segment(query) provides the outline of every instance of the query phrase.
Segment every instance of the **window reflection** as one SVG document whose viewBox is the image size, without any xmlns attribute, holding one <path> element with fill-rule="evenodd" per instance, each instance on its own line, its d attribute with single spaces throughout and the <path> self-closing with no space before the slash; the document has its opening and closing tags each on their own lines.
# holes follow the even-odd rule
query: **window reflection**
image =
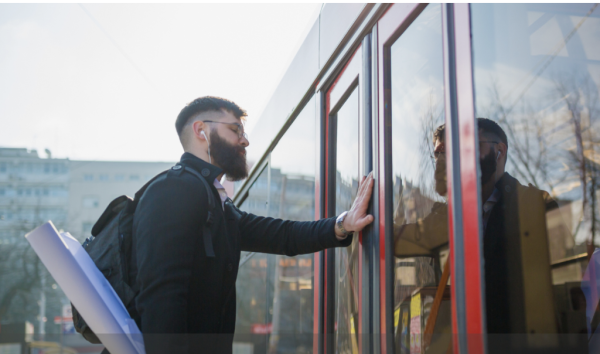
<svg viewBox="0 0 600 354">
<path fill-rule="evenodd" d="M 313 346 L 313 268 L 313 254 L 292 257 L 243 252 L 240 260 L 250 257 L 239 269 L 237 284 L 237 315 L 234 347 L 243 352 L 250 351 L 254 353 L 311 353 Z M 314 185 L 315 167 L 315 101 L 313 98 L 305 107 L 271 153 L 270 162 L 254 183 L 240 209 L 258 215 L 300 221 L 314 220 L 315 189 Z"/>
<path fill-rule="evenodd" d="M 484 4 L 472 6 L 473 49 L 477 115 L 491 120 L 479 120 L 479 148 L 483 212 L 485 273 L 488 330 L 492 333 L 512 333 L 510 336 L 490 335 L 490 350 L 535 349 L 569 349 L 586 344 L 587 336 L 566 341 L 557 336 L 541 337 L 534 334 L 575 333 L 594 333 L 599 316 L 596 312 L 598 298 L 586 297 L 586 291 L 598 281 L 583 276 L 597 243 L 598 223 L 598 154 L 600 106 L 600 11 L 595 4 Z M 525 338 L 514 333 L 529 333 Z M 492 140 L 500 143 L 485 143 Z"/>
<path fill-rule="evenodd" d="M 335 353 L 358 353 L 358 237 L 354 237 L 351 246 L 335 249 L 335 294 L 336 298 L 334 318 L 335 342 Z M 359 157 L 358 136 L 359 118 L 358 90 L 356 88 L 336 114 L 336 195 L 335 204 L 336 216 L 350 209 L 358 191 L 359 171 L 358 159 Z"/>
<path fill-rule="evenodd" d="M 443 125 L 444 121 L 441 5 L 429 5 L 391 47 L 392 143 L 392 174 L 394 208 L 394 253 L 396 257 L 394 267 L 394 336 L 396 353 L 446 353 L 451 351 L 451 316 L 449 270 L 446 266 L 448 251 L 448 233 L 446 172 Z"/>
</svg>

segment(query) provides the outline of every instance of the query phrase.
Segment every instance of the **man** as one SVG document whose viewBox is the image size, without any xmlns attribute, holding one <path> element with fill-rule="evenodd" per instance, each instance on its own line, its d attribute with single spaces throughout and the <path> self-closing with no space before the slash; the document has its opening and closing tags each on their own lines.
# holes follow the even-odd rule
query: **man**
<svg viewBox="0 0 600 354">
<path fill-rule="evenodd" d="M 249 143 L 242 124 L 247 114 L 233 102 L 218 97 L 201 97 L 188 104 L 180 113 L 176 121 L 176 129 L 185 152 L 179 161 L 182 168 L 176 167 L 148 187 L 136 210 L 134 222 L 134 243 L 137 258 L 139 294 L 136 301 L 147 353 L 231 353 L 236 314 L 236 297 L 235 286 L 241 250 L 287 255 L 291 256 L 316 252 L 327 248 L 348 246 L 352 240 L 352 232 L 360 231 L 374 219 L 366 213 L 371 194 L 373 181 L 370 174 L 362 183 L 352 209 L 339 217 L 310 222 L 294 222 L 256 216 L 239 210 L 231 203 L 219 181 L 224 174 L 233 182 L 247 177 L 246 148 Z M 191 169 L 199 173 L 211 186 L 211 192 L 220 204 L 214 217 L 218 231 L 212 238 L 213 255 L 205 246 L 202 232 L 209 208 L 207 191 L 199 179 L 184 169 Z"/>
<path fill-rule="evenodd" d="M 558 207 L 557 203 L 551 199 L 547 193 L 532 186 L 523 186 L 505 170 L 508 150 L 508 142 L 506 134 L 498 124 L 486 118 L 477 118 L 479 151 L 483 231 L 483 259 L 485 270 L 485 285 L 487 329 L 489 333 L 529 333 L 534 326 L 537 333 L 555 333 L 557 329 L 555 311 L 547 311 L 554 309 L 552 294 L 546 222 L 546 213 Z M 435 203 L 430 214 L 419 223 L 396 226 L 394 253 L 399 257 L 431 254 L 434 250 L 448 242 L 447 225 L 447 206 L 442 203 Z M 434 133 L 434 157 L 436 162 L 435 181 L 436 192 L 444 197 L 447 193 L 445 144 L 444 139 L 445 128 L 443 124 Z M 509 343 L 496 336 L 499 341 L 495 347 Z"/>
<path fill-rule="evenodd" d="M 481 181 L 482 221 L 484 233 L 483 244 L 483 254 L 485 265 L 485 289 L 487 306 L 487 328 L 489 333 L 556 333 L 558 329 L 551 277 L 548 238 L 546 220 L 546 213 L 557 208 L 558 204 L 547 193 L 536 188 L 530 184 L 526 187 L 505 171 L 508 154 L 508 143 L 506 134 L 498 124 L 491 120 L 478 117 Z M 500 349 L 499 345 L 510 345 L 501 337 L 491 337 L 492 343 L 494 339 L 499 341 L 495 348 Z"/>
</svg>

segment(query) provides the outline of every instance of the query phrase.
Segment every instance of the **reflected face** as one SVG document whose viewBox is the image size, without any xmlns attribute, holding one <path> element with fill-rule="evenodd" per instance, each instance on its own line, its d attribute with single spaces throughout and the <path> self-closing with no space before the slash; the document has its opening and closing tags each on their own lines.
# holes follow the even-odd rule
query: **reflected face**
<svg viewBox="0 0 600 354">
<path fill-rule="evenodd" d="M 483 185 L 489 182 L 495 174 L 497 167 L 497 157 L 496 146 L 495 139 L 491 138 L 480 131 L 479 134 L 479 140 L 480 144 L 479 149 L 480 157 L 481 179 L 481 184 Z"/>
<path fill-rule="evenodd" d="M 436 139 L 434 142 L 434 148 L 435 170 L 434 174 L 435 184 L 435 189 L 438 194 L 442 196 L 445 196 L 447 192 L 447 183 L 446 164 L 445 143 L 440 139 Z"/>
</svg>

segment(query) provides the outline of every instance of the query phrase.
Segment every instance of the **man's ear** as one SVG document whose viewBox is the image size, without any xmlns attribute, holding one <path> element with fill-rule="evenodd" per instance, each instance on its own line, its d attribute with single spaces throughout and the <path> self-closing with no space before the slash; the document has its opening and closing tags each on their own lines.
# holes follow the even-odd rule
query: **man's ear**
<svg viewBox="0 0 600 354">
<path fill-rule="evenodd" d="M 497 146 L 500 153 L 500 157 L 503 157 L 504 160 L 507 161 L 507 147 L 504 143 L 500 142 Z"/>
<path fill-rule="evenodd" d="M 201 133 L 201 132 L 205 130 L 206 126 L 203 121 L 198 120 L 194 122 L 193 122 L 191 127 L 193 132 L 191 133 L 195 136 L 194 137 L 204 141 L 206 141 L 206 136 Z M 207 134 L 206 130 L 204 134 Z"/>
</svg>

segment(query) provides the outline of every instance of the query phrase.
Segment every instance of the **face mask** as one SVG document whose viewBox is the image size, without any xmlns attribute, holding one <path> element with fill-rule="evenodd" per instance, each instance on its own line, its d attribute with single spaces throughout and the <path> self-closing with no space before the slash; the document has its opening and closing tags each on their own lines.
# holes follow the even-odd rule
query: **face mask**
<svg viewBox="0 0 600 354">
<path fill-rule="evenodd" d="M 246 162 L 246 155 L 244 147 L 230 144 L 219 136 L 216 130 L 210 132 L 210 143 L 212 155 L 216 164 L 222 168 L 226 175 L 228 181 L 238 181 L 248 177 L 248 170 Z"/>
</svg>

